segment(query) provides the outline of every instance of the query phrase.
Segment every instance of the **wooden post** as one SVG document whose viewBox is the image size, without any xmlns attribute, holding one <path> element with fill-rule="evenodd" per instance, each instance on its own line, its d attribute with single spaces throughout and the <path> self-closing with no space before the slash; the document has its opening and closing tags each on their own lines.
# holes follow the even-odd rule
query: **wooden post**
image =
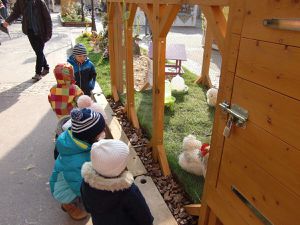
<svg viewBox="0 0 300 225">
<path fill-rule="evenodd" d="M 117 7 L 115 9 L 115 33 L 114 31 L 115 36 L 115 40 L 116 68 L 117 66 L 116 71 L 117 71 L 116 76 L 117 78 L 116 82 L 117 88 L 119 94 L 123 93 L 124 87 L 124 61 L 123 63 L 124 57 L 124 49 L 122 43 L 123 45 L 123 27 L 122 8 L 121 3 L 117 3 Z"/>
<path fill-rule="evenodd" d="M 164 85 L 160 84 L 158 81 L 159 78 L 164 81 L 165 74 L 160 74 L 160 59 L 161 54 L 165 54 L 165 50 L 160 54 L 161 47 L 160 43 L 166 43 L 159 41 L 159 4 L 157 0 L 155 0 L 153 6 L 152 18 L 148 21 L 151 21 L 153 25 L 152 29 L 152 33 L 153 63 L 153 77 L 152 100 L 152 122 L 153 126 L 152 131 L 152 137 L 151 141 L 154 161 L 158 161 L 158 157 L 157 146 L 163 143 L 162 136 L 163 138 L 163 126 L 162 126 L 164 119 L 163 120 L 164 114 L 164 104 L 160 104 L 164 102 Z M 160 110 L 158 104 L 162 108 Z"/>
<path fill-rule="evenodd" d="M 224 55 L 225 43 L 225 39 L 227 24 L 225 17 L 222 11 L 222 7 L 218 6 L 201 6 L 201 8 L 207 20 L 207 26 L 210 27 L 213 36 L 217 44 L 220 51 L 221 55 Z"/>
<path fill-rule="evenodd" d="M 126 20 L 125 31 L 125 37 L 126 63 L 126 93 L 127 99 L 126 110 L 128 119 L 130 120 L 135 128 L 140 128 L 138 119 L 135 111 L 134 94 L 134 83 L 133 62 L 133 52 L 132 48 L 133 44 L 132 31 L 132 27 L 137 7 L 137 5 L 135 4 L 129 4 L 129 17 L 127 21 Z"/>
<path fill-rule="evenodd" d="M 209 87 L 213 86 L 212 85 L 209 75 L 210 63 L 211 56 L 212 50 L 213 37 L 211 31 L 210 26 L 207 26 L 205 34 L 205 44 L 204 48 L 203 57 L 202 68 L 200 77 L 195 81 L 195 82 L 199 84 L 200 83 Z"/>
<path fill-rule="evenodd" d="M 109 55 L 110 67 L 111 83 L 111 87 L 112 95 L 114 99 L 114 101 L 119 101 L 119 96 L 118 96 L 116 80 L 117 80 L 116 73 L 117 73 L 116 68 L 116 63 L 115 44 L 115 34 L 114 30 L 115 26 L 115 17 L 114 19 L 115 13 L 116 3 L 110 2 L 108 2 L 108 26 L 109 46 Z"/>
<path fill-rule="evenodd" d="M 170 174 L 170 170 L 165 151 L 163 144 L 164 120 L 164 104 L 165 82 L 165 67 L 166 45 L 166 36 L 179 10 L 180 6 L 176 5 L 160 6 L 157 0 L 153 5 L 152 20 L 153 28 L 152 26 L 153 48 L 153 87 L 152 91 L 153 101 L 152 113 L 153 117 L 153 130 L 151 142 L 153 151 L 153 155 L 154 159 L 159 161 L 163 174 L 166 176 Z"/>
</svg>

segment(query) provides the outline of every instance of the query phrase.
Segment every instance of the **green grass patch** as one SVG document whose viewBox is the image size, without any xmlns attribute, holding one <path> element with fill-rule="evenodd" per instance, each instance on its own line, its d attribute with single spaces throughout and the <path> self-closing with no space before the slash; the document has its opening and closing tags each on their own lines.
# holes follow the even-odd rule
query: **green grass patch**
<svg viewBox="0 0 300 225">
<path fill-rule="evenodd" d="M 186 172 L 182 170 L 178 163 L 178 157 L 182 150 L 182 139 L 189 134 L 193 134 L 200 140 L 203 142 L 210 142 L 210 138 L 214 115 L 214 109 L 208 106 L 206 102 L 206 88 L 194 83 L 196 76 L 185 68 L 185 73 L 183 76 L 186 84 L 189 88 L 188 94 L 173 95 L 176 97 L 175 108 L 173 112 L 166 108 L 165 107 L 164 130 L 164 144 L 170 166 L 173 173 L 181 183 L 193 202 L 198 202 L 200 201 L 203 190 L 204 179 Z M 135 97 L 136 111 L 141 125 L 150 138 L 152 131 L 152 90 L 148 91 L 135 93 Z"/>
<path fill-rule="evenodd" d="M 90 38 L 89 37 L 85 35 L 81 35 L 76 39 L 76 43 L 81 43 L 85 45 L 87 49 L 89 58 L 94 64 L 96 68 L 97 76 L 97 81 L 100 85 L 105 96 L 110 96 L 111 94 L 110 69 L 109 62 L 108 60 L 103 60 L 101 57 L 100 53 L 94 53 L 92 48 L 89 43 L 90 42 Z"/>
</svg>

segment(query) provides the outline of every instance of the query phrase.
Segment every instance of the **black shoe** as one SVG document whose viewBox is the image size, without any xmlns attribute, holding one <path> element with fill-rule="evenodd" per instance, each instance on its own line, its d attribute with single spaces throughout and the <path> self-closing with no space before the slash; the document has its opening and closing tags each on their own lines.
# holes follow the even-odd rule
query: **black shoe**
<svg viewBox="0 0 300 225">
<path fill-rule="evenodd" d="M 31 78 L 34 80 L 38 81 L 43 78 L 42 77 L 40 74 L 39 74 L 34 74 L 36 75 Z"/>
<path fill-rule="evenodd" d="M 43 69 L 41 73 L 42 76 L 44 76 L 48 74 L 49 73 L 49 69 Z"/>
</svg>

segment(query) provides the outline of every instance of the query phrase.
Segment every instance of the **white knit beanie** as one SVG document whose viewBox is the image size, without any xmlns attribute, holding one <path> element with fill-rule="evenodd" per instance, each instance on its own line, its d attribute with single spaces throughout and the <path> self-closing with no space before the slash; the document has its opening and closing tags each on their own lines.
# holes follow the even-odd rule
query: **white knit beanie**
<svg viewBox="0 0 300 225">
<path fill-rule="evenodd" d="M 126 168 L 129 154 L 129 149 L 127 145 L 123 142 L 118 140 L 110 139 L 102 139 L 92 145 L 91 154 L 91 160 L 93 169 L 97 171 L 101 175 L 107 177 L 116 177 L 120 175 L 125 168 Z"/>
</svg>

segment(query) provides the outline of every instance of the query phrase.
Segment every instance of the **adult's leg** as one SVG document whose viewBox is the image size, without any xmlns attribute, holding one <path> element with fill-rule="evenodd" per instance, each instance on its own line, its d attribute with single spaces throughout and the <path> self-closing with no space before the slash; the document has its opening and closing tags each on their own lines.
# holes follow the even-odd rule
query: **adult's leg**
<svg viewBox="0 0 300 225">
<path fill-rule="evenodd" d="M 28 33 L 28 38 L 30 42 L 32 47 L 35 52 L 37 58 L 36 59 L 36 63 L 35 72 L 40 75 L 42 71 L 42 68 L 49 69 L 49 65 L 48 65 L 45 57 L 43 52 L 44 48 L 44 43 L 40 36 L 34 34 L 34 32 L 30 30 Z"/>
</svg>

